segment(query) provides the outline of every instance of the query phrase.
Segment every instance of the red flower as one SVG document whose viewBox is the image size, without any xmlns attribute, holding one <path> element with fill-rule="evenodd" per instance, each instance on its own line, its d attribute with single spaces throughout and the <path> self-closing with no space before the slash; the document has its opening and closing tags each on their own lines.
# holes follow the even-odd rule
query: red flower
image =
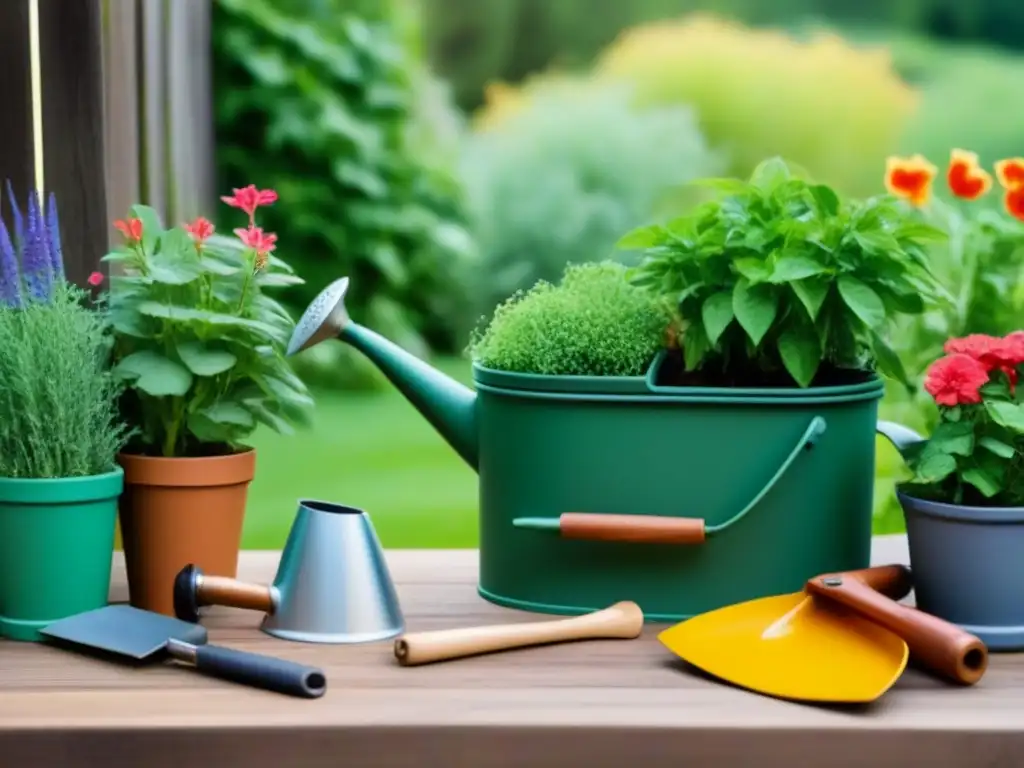
<svg viewBox="0 0 1024 768">
<path fill-rule="evenodd" d="M 277 235 L 273 233 L 266 233 L 259 227 L 251 226 L 246 229 L 235 229 L 234 232 L 246 246 L 256 251 L 258 256 L 265 259 L 266 255 L 275 250 L 276 246 Z"/>
<path fill-rule="evenodd" d="M 981 168 L 977 154 L 959 149 L 952 149 L 950 163 L 947 170 L 947 182 L 951 191 L 955 196 L 968 200 L 975 200 L 987 193 L 992 184 L 992 176 Z"/>
<path fill-rule="evenodd" d="M 927 203 L 930 198 L 932 190 L 932 183 L 938 169 L 921 155 L 918 154 L 908 158 L 896 157 L 888 157 L 886 163 L 886 170 L 884 179 L 886 188 L 891 194 L 908 200 L 915 206 L 920 207 Z"/>
<path fill-rule="evenodd" d="M 200 245 L 214 233 L 214 225 L 204 217 L 200 216 L 195 219 L 191 224 L 187 223 L 183 225 L 185 229 L 192 237 L 198 246 Z"/>
<path fill-rule="evenodd" d="M 1008 213 L 1019 220 L 1024 221 L 1024 185 L 1007 190 L 1004 195 L 1004 207 Z"/>
<path fill-rule="evenodd" d="M 277 192 L 271 189 L 259 190 L 255 185 L 251 184 L 243 188 L 234 188 L 232 196 L 222 196 L 222 201 L 247 213 L 252 221 L 256 209 L 261 206 L 272 205 L 278 198 Z"/>
<path fill-rule="evenodd" d="M 129 243 L 136 243 L 141 240 L 143 233 L 143 224 L 141 220 L 137 218 L 129 218 L 126 220 L 117 220 L 113 222 L 113 226 L 124 236 Z"/>
<path fill-rule="evenodd" d="M 961 353 L 954 353 L 937 360 L 930 365 L 925 375 L 924 388 L 935 400 L 937 404 L 945 406 L 954 406 L 962 404 L 973 404 L 981 402 L 980 388 L 990 380 L 988 370 L 981 362 L 969 355 Z"/>
<path fill-rule="evenodd" d="M 965 354 L 979 361 L 989 370 L 997 368 L 1011 369 L 1024 362 L 1024 331 L 1018 331 L 1003 338 L 980 334 L 971 334 L 965 337 L 949 339 L 944 346 L 944 352 Z"/>
<path fill-rule="evenodd" d="M 87 279 L 87 283 L 91 286 L 98 286 L 102 283 L 104 279 L 104 275 L 98 271 L 94 271 L 89 275 Z"/>
<path fill-rule="evenodd" d="M 1001 160 L 995 163 L 995 167 L 996 175 L 1001 185 L 1008 190 L 1016 189 L 1024 185 L 1024 158 L 1016 157 Z"/>
</svg>

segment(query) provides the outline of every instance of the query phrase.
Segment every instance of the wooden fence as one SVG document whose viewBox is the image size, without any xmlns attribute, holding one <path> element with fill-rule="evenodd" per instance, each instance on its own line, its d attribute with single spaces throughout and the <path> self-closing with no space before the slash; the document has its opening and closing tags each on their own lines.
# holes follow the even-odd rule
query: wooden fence
<svg viewBox="0 0 1024 768">
<path fill-rule="evenodd" d="M 0 0 L 0 180 L 9 179 L 21 200 L 33 188 L 56 194 L 68 277 L 81 285 L 113 241 L 112 219 L 123 216 L 134 201 L 155 206 L 169 222 L 211 212 L 214 199 L 212 93 L 210 78 L 210 13 L 212 0 Z M 6 215 L 6 200 L 0 210 Z"/>
</svg>

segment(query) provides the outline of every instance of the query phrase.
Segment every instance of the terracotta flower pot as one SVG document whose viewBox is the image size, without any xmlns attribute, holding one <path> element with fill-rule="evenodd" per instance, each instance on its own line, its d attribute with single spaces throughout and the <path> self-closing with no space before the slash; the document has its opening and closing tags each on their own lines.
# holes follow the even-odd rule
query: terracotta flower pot
<svg viewBox="0 0 1024 768">
<path fill-rule="evenodd" d="M 252 449 L 232 455 L 198 458 L 164 458 L 122 454 L 118 459 L 125 472 L 125 490 L 118 505 L 131 605 L 173 616 L 173 585 L 176 574 L 187 564 L 194 563 L 208 574 L 236 577 L 239 550 L 249 485 L 255 474 L 255 453 Z"/>
</svg>

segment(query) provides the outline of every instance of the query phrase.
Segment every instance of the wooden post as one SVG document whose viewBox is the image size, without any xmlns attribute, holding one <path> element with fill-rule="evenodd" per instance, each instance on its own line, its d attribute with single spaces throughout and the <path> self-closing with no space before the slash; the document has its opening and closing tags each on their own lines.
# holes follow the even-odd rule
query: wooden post
<svg viewBox="0 0 1024 768">
<path fill-rule="evenodd" d="M 47 192 L 55 193 L 60 214 L 64 257 L 68 280 L 83 286 L 88 275 L 99 267 L 99 259 L 107 252 L 109 226 L 106 198 L 106 171 L 104 159 L 104 116 L 102 30 L 102 0 L 37 0 L 39 5 L 39 42 L 42 91 L 42 120 L 44 181 Z"/>
<path fill-rule="evenodd" d="M 29 0 L 3 0 L 0 4 L 0 183 L 9 179 L 23 207 L 24 197 L 35 185 L 32 116 L 29 11 Z M 5 192 L 0 203 L 0 210 L 9 226 L 12 226 Z"/>
<path fill-rule="evenodd" d="M 104 26 L 104 46 L 105 148 L 108 216 L 112 219 L 126 216 L 131 205 L 140 202 L 140 124 L 137 28 L 139 14 L 136 0 L 106 0 L 106 22 Z M 120 237 L 111 227 L 108 234 L 112 245 Z"/>
</svg>

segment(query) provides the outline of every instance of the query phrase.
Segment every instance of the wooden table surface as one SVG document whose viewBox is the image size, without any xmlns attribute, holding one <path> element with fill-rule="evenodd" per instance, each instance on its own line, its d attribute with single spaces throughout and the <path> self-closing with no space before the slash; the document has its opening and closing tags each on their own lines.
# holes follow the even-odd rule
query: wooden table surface
<svg viewBox="0 0 1024 768">
<path fill-rule="evenodd" d="M 315 664 L 326 670 L 329 690 L 322 699 L 302 700 L 221 682 L 172 665 L 130 668 L 36 644 L 0 642 L 0 766 L 272 766 L 279 768 L 310 766 L 558 766 L 868 766 L 1024 766 L 1024 655 L 993 655 L 987 676 L 976 687 L 959 689 L 910 669 L 877 704 L 852 709 L 818 707 L 774 700 L 704 679 L 676 662 L 653 636 L 663 625 L 649 625 L 641 639 L 542 647 L 406 669 L 393 662 L 392 641 L 358 646 L 319 646 L 280 641 L 258 632 L 258 614 L 232 609 L 213 609 L 205 619 L 211 642 Z M 387 554 L 410 631 L 549 618 L 493 606 L 476 595 L 476 551 L 392 551 Z M 239 578 L 268 583 L 276 570 L 277 552 L 246 552 L 242 559 Z M 893 537 L 876 540 L 874 562 L 906 561 L 905 540 Z M 126 600 L 123 568 L 116 562 L 112 600 Z"/>
</svg>

